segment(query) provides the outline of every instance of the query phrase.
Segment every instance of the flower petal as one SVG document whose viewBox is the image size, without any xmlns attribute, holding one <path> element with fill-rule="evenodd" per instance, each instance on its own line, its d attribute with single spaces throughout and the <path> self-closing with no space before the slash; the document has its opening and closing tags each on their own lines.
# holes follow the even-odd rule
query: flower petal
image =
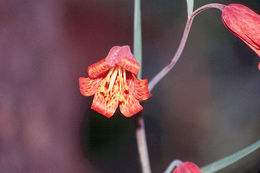
<svg viewBox="0 0 260 173">
<path fill-rule="evenodd" d="M 115 46 L 111 48 L 106 58 L 105 58 L 107 63 L 111 66 L 113 67 L 114 66 L 119 62 L 120 62 L 122 58 L 126 58 L 126 57 L 135 61 L 136 61 L 136 59 L 131 52 L 130 48 L 127 44 L 126 46 L 121 46 L 123 47 L 117 46 Z"/>
<path fill-rule="evenodd" d="M 254 42 L 254 40 L 253 40 L 249 37 L 246 35 L 240 35 L 234 32 L 225 24 L 228 29 L 236 36 L 241 39 L 245 44 L 246 42 L 247 46 L 249 46 L 254 52 L 255 50 L 255 52 L 260 58 L 260 45 Z"/>
<path fill-rule="evenodd" d="M 174 169 L 173 173 L 202 173 L 202 172 L 199 167 L 195 164 L 191 162 L 184 162 L 184 163 L 180 165 L 176 168 Z"/>
<path fill-rule="evenodd" d="M 120 104 L 120 110 L 122 114 L 126 117 L 130 117 L 142 110 L 143 108 L 139 103 L 139 101 L 135 98 L 134 97 L 131 93 L 124 93 L 124 99 Z"/>
<path fill-rule="evenodd" d="M 260 44 L 255 43 L 254 41 L 250 39 L 252 41 L 250 42 L 254 44 L 249 44 L 248 42 L 244 41 L 251 49 L 255 51 L 255 52 L 260 58 Z M 243 40 L 242 37 L 241 39 Z M 259 40 L 260 42 L 260 39 Z"/>
<path fill-rule="evenodd" d="M 102 81 L 102 78 L 94 79 L 87 78 L 81 77 L 80 76 L 79 81 L 80 93 L 85 96 L 89 96 L 94 95 L 96 91 L 99 86 L 101 81 Z"/>
<path fill-rule="evenodd" d="M 99 88 L 98 88 L 93 100 L 93 102 L 91 108 L 92 109 L 109 118 L 113 115 L 116 110 L 118 106 L 119 102 L 118 92 L 117 91 L 109 90 L 109 84 L 110 80 L 103 79 L 101 83 Z M 109 79 L 108 77 L 107 79 Z"/>
<path fill-rule="evenodd" d="M 129 46 L 127 44 L 126 46 L 122 46 L 118 54 L 119 58 L 121 59 L 127 57 L 128 58 L 136 61 L 136 59 L 132 53 Z"/>
<path fill-rule="evenodd" d="M 107 63 L 111 66 L 116 66 L 114 65 L 120 61 L 120 60 L 118 56 L 118 52 L 119 52 L 121 47 L 119 46 L 115 46 L 111 48 L 106 58 L 105 59 Z"/>
<path fill-rule="evenodd" d="M 130 90 L 130 91 L 137 100 L 147 100 L 150 96 L 150 94 L 148 88 L 148 80 L 146 79 L 140 79 L 136 78 L 133 74 L 132 77 L 133 75 L 133 80 L 130 80 L 129 84 Z"/>
<path fill-rule="evenodd" d="M 94 78 L 98 77 L 98 76 L 107 71 L 112 67 L 108 64 L 107 64 L 105 59 L 103 59 L 97 62 L 98 63 L 93 64 L 88 67 L 88 73 L 89 77 Z"/>
<path fill-rule="evenodd" d="M 91 110 L 92 109 L 105 116 L 109 118 L 112 117 L 116 110 L 118 106 L 119 100 L 118 102 L 118 98 L 111 99 L 111 101 L 106 101 L 104 97 L 104 95 L 103 95 L 99 93 L 100 94 L 95 94 L 93 102 L 91 106 Z"/>
<path fill-rule="evenodd" d="M 125 57 L 126 58 L 122 58 L 121 61 L 118 62 L 117 65 L 120 66 L 126 70 L 136 75 L 137 75 L 140 69 L 140 67 L 139 63 L 135 60 Z"/>
</svg>

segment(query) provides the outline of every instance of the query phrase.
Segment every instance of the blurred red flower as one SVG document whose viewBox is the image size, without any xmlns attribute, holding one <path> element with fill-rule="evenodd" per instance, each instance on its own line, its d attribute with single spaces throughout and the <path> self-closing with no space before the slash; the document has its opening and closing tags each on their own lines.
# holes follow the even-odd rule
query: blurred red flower
<svg viewBox="0 0 260 173">
<path fill-rule="evenodd" d="M 243 41 L 253 50 L 254 50 L 257 55 L 260 56 L 260 15 L 257 14 L 253 11 L 247 7 L 240 4 L 232 4 L 225 6 L 222 10 L 222 18 L 225 25 L 228 29 Z M 259 71 L 260 69 L 260 63 L 259 65 Z"/>
<path fill-rule="evenodd" d="M 191 162 L 185 162 L 183 163 L 173 170 L 173 173 L 202 173 L 202 172 L 199 167 L 195 164 Z"/>
<path fill-rule="evenodd" d="M 111 48 L 111 49 L 107 57 L 92 65 L 88 66 L 88 78 L 80 77 L 79 80 L 80 91 L 82 95 L 87 96 L 94 95 L 94 99 L 91 108 L 92 109 L 109 118 L 113 115 L 119 104 L 120 106 L 120 110 L 123 115 L 127 117 L 130 117 L 142 110 L 144 108 L 139 104 L 139 100 L 147 100 L 150 96 L 148 89 L 148 83 L 147 79 L 140 80 L 135 76 L 139 73 L 140 66 L 131 52 L 129 46 L 115 46 Z"/>
</svg>

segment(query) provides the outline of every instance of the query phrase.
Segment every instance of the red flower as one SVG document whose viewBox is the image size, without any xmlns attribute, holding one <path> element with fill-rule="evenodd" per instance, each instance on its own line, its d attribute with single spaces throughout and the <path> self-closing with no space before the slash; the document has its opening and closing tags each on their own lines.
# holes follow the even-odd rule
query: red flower
<svg viewBox="0 0 260 173">
<path fill-rule="evenodd" d="M 245 6 L 238 4 L 231 4 L 229 5 L 224 7 L 222 11 L 222 18 L 224 23 L 228 29 L 248 45 L 251 49 L 255 51 L 258 56 L 260 56 L 260 16 L 250 9 Z M 260 69 L 260 63 L 259 65 L 259 71 Z"/>
<path fill-rule="evenodd" d="M 94 99 L 91 108 L 92 109 L 104 115 L 109 118 L 113 115 L 119 104 L 120 106 L 120 110 L 123 115 L 127 117 L 130 117 L 142 110 L 144 108 L 139 104 L 139 100 L 147 100 L 150 96 L 148 89 L 148 83 L 147 79 L 142 80 L 137 78 L 136 76 L 139 72 L 140 66 L 131 52 L 129 46 L 115 46 L 111 48 L 111 49 L 107 57 L 96 63 L 88 67 L 88 78 L 80 77 L 79 80 L 80 91 L 82 95 L 87 96 L 94 95 Z"/>
<path fill-rule="evenodd" d="M 178 166 L 178 167 L 174 169 L 173 173 L 202 173 L 202 172 L 198 166 L 191 162 L 184 162 L 184 163 Z"/>
</svg>

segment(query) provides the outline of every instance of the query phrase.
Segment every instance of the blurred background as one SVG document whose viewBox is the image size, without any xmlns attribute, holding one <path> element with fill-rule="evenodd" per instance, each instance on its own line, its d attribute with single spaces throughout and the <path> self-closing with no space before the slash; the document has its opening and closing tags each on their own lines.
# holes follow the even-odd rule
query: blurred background
<svg viewBox="0 0 260 173">
<path fill-rule="evenodd" d="M 0 6 L 0 173 L 58 173 L 85 172 L 123 173 L 141 172 L 136 145 L 134 117 L 129 119 L 122 116 L 118 110 L 110 120 L 90 109 L 93 97 L 84 97 L 79 93 L 78 76 L 86 76 L 86 67 L 105 57 L 113 45 L 133 45 L 133 1 L 123 0 L 98 1 L 82 0 L 43 0 L 39 1 L 29 0 L 1 0 Z M 145 103 L 143 114 L 145 118 L 148 145 L 152 169 L 155 173 L 163 172 L 171 161 L 175 159 L 195 162 L 198 166 L 203 166 L 242 149 L 260 138 L 260 73 L 257 68 L 259 58 L 253 51 L 224 27 L 219 10 L 209 9 L 198 15 L 195 19 L 185 48 L 180 60 L 175 67 L 152 91 L 152 97 Z M 143 78 L 151 79 L 170 61 L 179 44 L 186 21 L 186 0 L 173 0 L 154 1 L 142 0 L 143 51 Z M 256 151 L 245 158 L 220 172 L 255 173 L 260 172 L 260 152 Z M 195 9 L 210 2 L 225 3 L 241 3 L 260 13 L 260 0 L 214 0 L 195 0 Z"/>
</svg>

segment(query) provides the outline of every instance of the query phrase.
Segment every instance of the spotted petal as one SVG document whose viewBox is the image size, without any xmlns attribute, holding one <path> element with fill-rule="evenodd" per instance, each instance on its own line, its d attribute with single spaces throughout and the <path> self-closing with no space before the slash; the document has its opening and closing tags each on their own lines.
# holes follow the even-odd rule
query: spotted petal
<svg viewBox="0 0 260 173">
<path fill-rule="evenodd" d="M 148 80 L 146 79 L 140 79 L 136 78 L 133 74 L 134 81 L 131 88 L 132 89 L 132 93 L 137 100 L 147 100 L 150 96 L 150 94 L 148 88 Z"/>
<path fill-rule="evenodd" d="M 122 58 L 121 61 L 118 62 L 117 65 L 120 66 L 126 70 L 136 75 L 137 75 L 140 69 L 140 65 L 139 64 L 137 61 L 126 57 L 127 58 Z"/>
<path fill-rule="evenodd" d="M 80 93 L 85 96 L 89 96 L 94 95 L 101 82 L 102 78 L 93 79 L 81 77 L 80 76 L 79 81 Z"/>
<path fill-rule="evenodd" d="M 127 93 L 125 94 L 124 95 L 125 99 L 121 102 L 120 106 L 120 110 L 122 114 L 126 117 L 130 117 L 139 112 L 144 108 L 139 104 L 139 101 L 135 98 L 134 97 L 131 93 Z"/>
<path fill-rule="evenodd" d="M 109 102 L 105 101 L 104 96 L 106 95 L 99 94 L 95 94 L 93 102 L 91 106 L 91 110 L 92 109 L 103 115 L 104 115 L 109 118 L 112 117 L 116 110 L 118 106 L 118 98 L 116 98 Z"/>
<path fill-rule="evenodd" d="M 89 77 L 94 78 L 98 77 L 99 76 L 109 70 L 111 67 L 110 65 L 106 63 L 105 59 L 103 59 L 97 62 L 98 63 L 93 64 L 88 67 L 88 73 Z"/>
<path fill-rule="evenodd" d="M 107 78 L 103 79 L 100 85 L 95 94 L 91 108 L 92 109 L 104 115 L 109 118 L 113 115 L 117 108 L 119 103 L 118 91 L 116 90 L 109 90 L 109 86 L 110 78 L 109 75 Z"/>
</svg>

